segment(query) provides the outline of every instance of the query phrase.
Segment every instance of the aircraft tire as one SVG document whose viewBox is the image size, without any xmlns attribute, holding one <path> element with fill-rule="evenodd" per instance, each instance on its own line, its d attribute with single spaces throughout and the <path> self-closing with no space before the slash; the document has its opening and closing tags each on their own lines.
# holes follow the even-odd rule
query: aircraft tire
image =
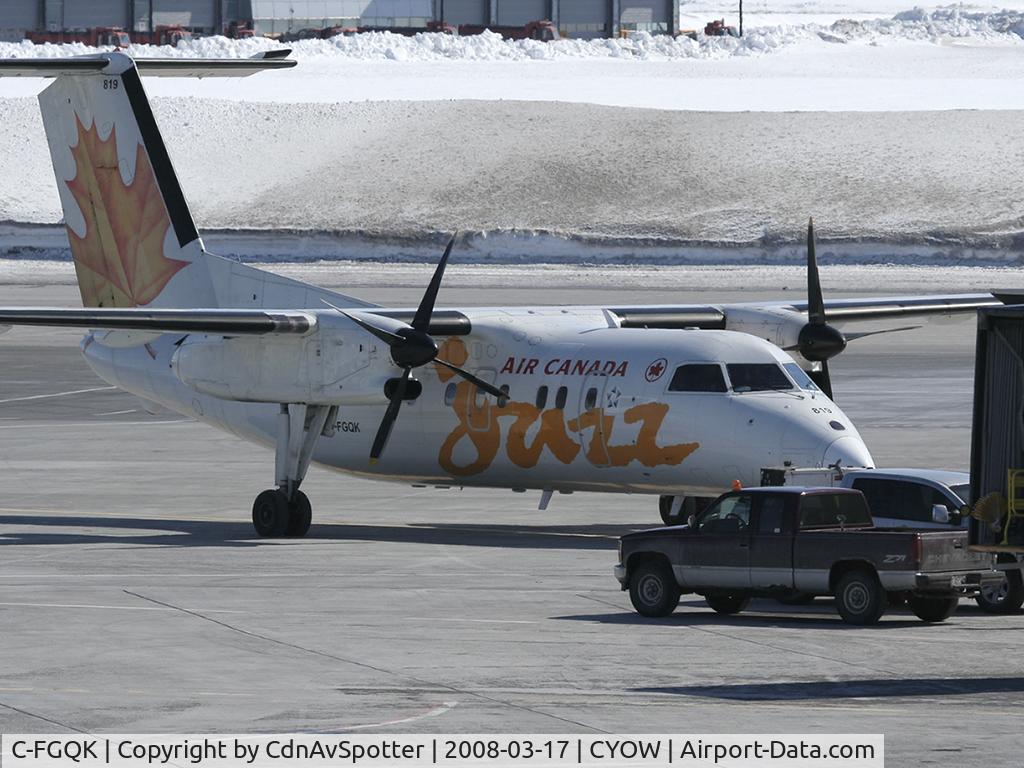
<svg viewBox="0 0 1024 768">
<path fill-rule="evenodd" d="M 954 613 L 959 603 L 959 597 L 930 597 L 910 596 L 907 601 L 909 609 L 922 621 L 933 623 L 945 621 L 948 617 Z"/>
<path fill-rule="evenodd" d="M 677 607 L 681 593 L 679 586 L 671 569 L 665 561 L 648 561 L 638 565 L 629 580 L 629 590 L 631 602 L 636 611 L 646 617 L 662 617 L 670 615 Z"/>
<path fill-rule="evenodd" d="M 849 624 L 862 625 L 871 625 L 877 623 L 887 607 L 887 597 L 874 573 L 865 569 L 856 569 L 845 573 L 839 581 L 835 594 L 836 607 L 843 620 Z"/>
<path fill-rule="evenodd" d="M 290 517 L 289 506 L 285 493 L 278 488 L 264 491 L 258 495 L 253 505 L 252 516 L 253 526 L 260 537 L 277 538 L 285 536 L 288 530 Z"/>
<path fill-rule="evenodd" d="M 679 525 L 685 522 L 685 517 L 682 507 L 677 515 L 673 515 L 671 511 L 674 497 L 670 495 L 663 495 L 659 497 L 659 510 L 661 519 L 666 526 Z"/>
<path fill-rule="evenodd" d="M 312 515 L 311 505 L 307 496 L 302 491 L 296 491 L 296 497 L 289 506 L 288 520 L 286 534 L 287 536 L 299 538 L 305 536 L 310 528 Z"/>
</svg>

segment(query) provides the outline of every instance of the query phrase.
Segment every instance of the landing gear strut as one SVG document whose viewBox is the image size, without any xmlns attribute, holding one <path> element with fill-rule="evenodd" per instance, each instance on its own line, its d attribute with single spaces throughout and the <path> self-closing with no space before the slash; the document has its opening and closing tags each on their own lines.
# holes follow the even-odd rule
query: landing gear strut
<svg viewBox="0 0 1024 768">
<path fill-rule="evenodd" d="M 327 406 L 309 406 L 302 404 L 282 404 L 279 412 L 275 463 L 277 488 L 264 491 L 257 496 L 253 506 L 252 519 L 255 530 L 261 537 L 302 537 L 307 533 L 311 522 L 311 506 L 307 496 L 299 488 L 309 466 L 317 439 L 324 431 L 332 408 Z"/>
</svg>

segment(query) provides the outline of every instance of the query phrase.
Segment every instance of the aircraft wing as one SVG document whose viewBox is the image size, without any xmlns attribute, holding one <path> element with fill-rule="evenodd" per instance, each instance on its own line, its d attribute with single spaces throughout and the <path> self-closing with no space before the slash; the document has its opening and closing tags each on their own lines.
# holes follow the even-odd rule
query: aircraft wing
<svg viewBox="0 0 1024 768">
<path fill-rule="evenodd" d="M 95 330 L 114 330 L 145 331 L 156 333 L 204 333 L 226 335 L 255 335 L 278 334 L 305 335 L 317 329 L 320 315 L 337 316 L 337 309 L 278 310 L 218 309 L 189 308 L 184 309 L 0 307 L 0 330 L 15 325 L 67 327 Z M 462 312 L 455 310 L 436 310 L 427 329 L 429 333 L 441 336 L 465 335 L 471 333 L 471 323 Z M 407 324 L 413 320 L 414 310 L 378 308 L 374 307 L 361 310 Z"/>
<path fill-rule="evenodd" d="M 979 308 L 1014 303 L 1024 303 L 1024 295 L 984 293 L 966 294 L 869 298 L 837 299 L 824 301 L 825 316 L 828 321 L 838 324 L 860 321 L 900 320 L 915 317 L 941 316 L 976 312 Z M 728 327 L 730 314 L 760 310 L 808 314 L 809 302 L 745 302 L 733 304 L 632 306 L 606 307 L 615 316 L 621 327 L 638 328 L 689 328 L 720 329 Z"/>
<path fill-rule="evenodd" d="M 184 332 L 237 335 L 294 334 L 304 335 L 314 330 L 317 324 L 316 313 L 293 310 L 183 309 L 29 308 L 0 308 L 0 326 L 20 325 L 74 327 L 97 330 L 135 330 L 162 333 Z"/>
<path fill-rule="evenodd" d="M 826 319 L 837 322 L 866 321 L 936 315 L 946 315 L 975 312 L 980 308 L 1018 302 L 1024 297 L 1001 297 L 992 293 L 975 294 L 876 298 L 833 299 L 824 301 Z M 808 302 L 797 302 L 781 306 L 803 313 L 808 311 Z"/>
</svg>

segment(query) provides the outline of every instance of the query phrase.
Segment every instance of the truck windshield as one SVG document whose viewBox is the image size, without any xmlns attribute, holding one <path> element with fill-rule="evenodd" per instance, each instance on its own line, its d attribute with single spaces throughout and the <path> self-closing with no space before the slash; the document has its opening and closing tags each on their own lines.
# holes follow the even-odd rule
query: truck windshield
<svg viewBox="0 0 1024 768">
<path fill-rule="evenodd" d="M 834 527 L 872 525 L 872 520 L 863 496 L 853 493 L 817 493 L 803 496 L 800 505 L 800 528 Z"/>
<path fill-rule="evenodd" d="M 949 487 L 963 503 L 969 505 L 971 504 L 971 489 L 969 484 L 965 484 L 961 485 L 953 485 Z"/>
<path fill-rule="evenodd" d="M 793 389 L 793 385 L 777 363 L 759 363 L 755 364 L 727 364 L 727 371 L 734 391 L 739 393 Z"/>
</svg>

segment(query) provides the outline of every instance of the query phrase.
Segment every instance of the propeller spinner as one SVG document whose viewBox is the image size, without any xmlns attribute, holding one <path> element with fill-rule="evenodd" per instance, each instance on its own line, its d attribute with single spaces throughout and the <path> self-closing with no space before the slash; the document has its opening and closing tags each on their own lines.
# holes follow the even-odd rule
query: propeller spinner
<svg viewBox="0 0 1024 768">
<path fill-rule="evenodd" d="M 386 388 L 389 404 L 376 434 L 370 453 L 371 462 L 376 461 L 382 453 L 398 415 L 407 391 L 412 370 L 433 362 L 446 367 L 481 390 L 499 399 L 507 398 L 507 393 L 467 371 L 447 361 L 438 358 L 438 345 L 428 332 L 436 300 L 447 263 L 458 235 L 453 235 L 448 244 L 410 324 L 386 318 L 366 312 L 339 311 L 358 325 L 387 344 L 394 364 L 403 369 L 401 376 L 395 384 Z"/>
</svg>

